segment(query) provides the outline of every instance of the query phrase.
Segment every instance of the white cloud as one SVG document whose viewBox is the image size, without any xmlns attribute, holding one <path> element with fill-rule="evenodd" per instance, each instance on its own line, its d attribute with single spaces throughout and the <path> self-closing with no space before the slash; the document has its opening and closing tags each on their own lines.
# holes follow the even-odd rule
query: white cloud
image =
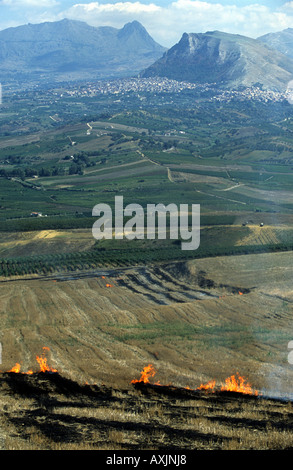
<svg viewBox="0 0 293 470">
<path fill-rule="evenodd" d="M 293 11 L 293 1 L 289 1 L 291 2 L 287 2 L 282 6 L 282 10 L 288 10 L 286 9 Z"/>
<path fill-rule="evenodd" d="M 113 11 L 132 13 L 138 13 L 145 12 L 152 13 L 162 9 L 153 3 L 149 4 L 143 4 L 139 2 L 117 2 L 114 4 L 100 4 L 97 2 L 93 2 L 88 4 L 77 4 L 72 7 L 73 10 L 81 9 L 87 12 L 106 12 Z"/>
<path fill-rule="evenodd" d="M 58 16 L 65 16 L 71 19 L 77 19 L 85 21 L 94 26 L 98 26 L 109 25 L 119 27 L 123 26 L 127 21 L 137 20 L 142 22 L 146 21 L 149 23 L 154 19 L 154 15 L 162 15 L 162 8 L 154 3 L 148 4 L 143 4 L 139 2 L 126 2 L 122 2 L 103 4 L 97 2 L 93 2 L 88 4 L 76 4 Z"/>
<path fill-rule="evenodd" d="M 225 5 L 220 2 L 211 4 L 207 1 L 193 0 L 176 0 L 165 6 L 160 6 L 155 3 L 144 4 L 139 2 L 130 2 L 104 3 L 94 2 L 87 4 L 77 4 L 59 14 L 59 18 L 65 17 L 82 20 L 94 26 L 109 25 L 116 27 L 121 27 L 128 21 L 138 20 L 144 25 L 153 38 L 163 45 L 169 47 L 179 40 L 183 32 L 193 33 L 205 32 L 209 30 L 221 30 L 226 32 L 242 34 L 252 37 L 257 37 L 266 33 L 279 31 L 293 25 L 293 2 L 287 2 L 287 8 L 273 10 L 266 6 L 255 3 L 250 5 L 242 6 L 233 5 L 233 0 L 230 5 Z"/>
<path fill-rule="evenodd" d="M 58 5 L 58 2 L 55 0 L 1 0 L 0 5 L 3 5 L 13 7 L 26 7 L 37 8 L 52 7 Z"/>
</svg>

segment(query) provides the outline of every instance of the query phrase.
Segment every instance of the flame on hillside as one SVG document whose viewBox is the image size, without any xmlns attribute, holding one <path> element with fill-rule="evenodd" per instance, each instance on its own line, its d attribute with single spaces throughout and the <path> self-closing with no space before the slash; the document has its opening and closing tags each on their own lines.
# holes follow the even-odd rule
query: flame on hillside
<svg viewBox="0 0 293 470">
<path fill-rule="evenodd" d="M 107 288 L 112 287 L 114 287 L 112 283 L 111 285 L 108 281 L 105 285 Z M 106 277 L 107 276 L 102 275 L 101 278 L 102 279 L 104 279 L 105 281 Z"/>
<path fill-rule="evenodd" d="M 40 372 L 58 372 L 56 371 L 58 370 L 53 368 L 48 365 L 48 361 L 46 357 L 45 352 L 51 350 L 47 347 L 43 347 L 43 352 L 41 356 L 36 356 L 36 359 L 39 364 L 40 368 Z M 8 372 L 17 373 L 21 373 L 31 375 L 34 373 L 31 369 L 26 372 L 20 372 L 21 370 L 21 366 L 18 362 Z"/>
<path fill-rule="evenodd" d="M 19 363 L 16 363 L 15 366 L 14 365 L 10 371 L 7 372 L 19 373 L 21 368 L 21 367 Z"/>
<path fill-rule="evenodd" d="M 135 379 L 130 382 L 133 384 L 140 382 L 146 383 L 150 383 L 149 380 L 150 377 L 155 377 L 153 376 L 157 373 L 156 372 L 152 364 L 147 365 L 149 366 L 145 366 L 141 373 L 141 375 L 140 379 L 137 380 Z"/>
<path fill-rule="evenodd" d="M 253 395 L 257 396 L 259 394 L 258 391 L 253 389 L 251 385 L 247 382 L 245 378 L 241 376 L 237 372 L 237 378 L 234 374 L 225 379 L 225 384 L 222 384 L 220 388 L 221 391 L 236 392 L 244 394 Z M 150 384 L 150 378 L 155 376 L 156 372 L 152 364 L 150 364 L 142 370 L 140 379 L 135 379 L 131 381 L 131 384 L 135 384 L 139 383 Z M 214 392 L 216 389 L 216 380 L 211 380 L 206 383 L 201 385 L 194 390 L 205 391 L 210 391 Z M 153 384 L 156 385 L 161 385 L 159 381 Z M 188 390 L 191 390 L 190 386 L 185 388 Z"/>
<path fill-rule="evenodd" d="M 36 359 L 39 364 L 41 373 L 42 372 L 57 372 L 57 369 L 52 368 L 48 366 L 47 359 L 45 355 L 45 351 L 50 349 L 47 347 L 43 347 L 43 352 L 42 356 L 36 356 Z"/>
<path fill-rule="evenodd" d="M 257 391 L 252 389 L 251 385 L 248 383 L 246 383 L 246 379 L 237 373 L 238 377 L 238 378 L 234 375 L 233 375 L 225 380 L 225 385 L 222 385 L 221 390 L 224 391 L 238 392 L 240 393 L 252 395 L 258 395 Z"/>
<path fill-rule="evenodd" d="M 216 381 L 215 380 L 211 380 L 205 384 L 201 384 L 197 389 L 198 390 L 214 390 L 216 383 Z"/>
</svg>

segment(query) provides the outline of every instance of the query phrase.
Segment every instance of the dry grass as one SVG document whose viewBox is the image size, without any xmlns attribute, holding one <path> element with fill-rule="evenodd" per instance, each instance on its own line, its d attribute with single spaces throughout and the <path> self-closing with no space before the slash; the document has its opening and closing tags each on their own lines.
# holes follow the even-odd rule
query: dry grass
<svg viewBox="0 0 293 470">
<path fill-rule="evenodd" d="M 104 279 L 98 274 L 75 280 L 47 281 L 38 280 L 0 283 L 0 327 L 3 352 L 1 370 L 7 371 L 19 361 L 22 371 L 39 370 L 36 358 L 45 346 L 49 346 L 48 360 L 50 365 L 57 368 L 61 375 L 83 384 L 98 384 L 103 393 L 93 398 L 86 394 L 67 393 L 50 385 L 44 394 L 41 382 L 24 393 L 2 376 L 1 387 L 0 447 L 11 449 L 73 449 L 77 448 L 102 449 L 247 449 L 290 448 L 292 440 L 292 403 L 271 400 L 199 395 L 195 397 L 151 393 L 147 395 L 129 385 L 131 380 L 139 378 L 142 367 L 152 362 L 156 370 L 155 382 L 194 389 L 214 378 L 219 383 L 238 370 L 258 390 L 268 389 L 272 393 L 291 393 L 293 371 L 287 360 L 287 345 L 292 333 L 292 304 L 290 280 L 293 274 L 292 253 L 215 258 L 123 271 Z M 18 375 L 35 381 L 36 376 Z M 114 287 L 106 288 L 108 282 Z"/>
<path fill-rule="evenodd" d="M 265 226 L 261 227 L 258 223 L 258 225 L 252 223 L 249 227 L 249 234 L 237 242 L 236 241 L 236 245 L 249 245 L 276 244 L 281 243 L 285 240 L 292 236 L 292 226 L 277 227 Z"/>
<path fill-rule="evenodd" d="M 3 352 L 1 370 L 8 371 L 19 361 L 22 371 L 39 369 L 35 359 L 44 346 L 49 346 L 51 350 L 48 358 L 52 366 L 74 379 L 82 382 L 97 383 L 123 388 L 136 377 L 147 363 L 154 363 L 157 372 L 156 381 L 194 388 L 211 379 L 221 381 L 237 371 L 246 376 L 257 389 L 268 388 L 291 392 L 292 371 L 287 362 L 287 346 L 292 329 L 291 302 L 289 293 L 292 274 L 292 256 L 288 252 L 274 255 L 243 256 L 200 260 L 188 263 L 178 263 L 141 270 L 137 269 L 121 272 L 104 279 L 99 275 L 60 282 L 35 280 L 0 283 L 0 327 Z M 240 296 L 238 290 L 243 290 L 245 295 Z M 106 288 L 108 282 L 114 287 Z"/>
<path fill-rule="evenodd" d="M 95 242 L 90 231 L 81 229 L 74 229 L 70 230 L 48 230 L 25 232 L 0 232 L 0 254 L 2 258 L 11 258 L 21 256 L 47 254 L 75 252 L 78 251 L 82 252 L 91 249 Z"/>
<path fill-rule="evenodd" d="M 119 390 L 119 397 L 116 389 L 101 387 L 80 386 L 56 374 L 35 374 L 31 376 L 10 373 L 1 376 L 0 389 L 2 408 L 0 419 L 0 425 L 2 440 L 2 449 L 11 450 L 179 450 L 244 450 L 293 449 L 292 419 L 293 415 L 292 403 L 232 393 L 217 393 L 195 392 L 174 387 L 169 389 L 151 385 Z"/>
</svg>

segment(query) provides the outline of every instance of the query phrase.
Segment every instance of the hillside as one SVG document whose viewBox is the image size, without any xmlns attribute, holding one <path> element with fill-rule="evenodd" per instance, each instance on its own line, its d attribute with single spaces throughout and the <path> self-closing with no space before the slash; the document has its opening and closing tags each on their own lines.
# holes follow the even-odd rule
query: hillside
<svg viewBox="0 0 293 470">
<path fill-rule="evenodd" d="M 236 450 L 255 449 L 264 450 L 273 449 L 292 450 L 292 404 L 238 392 L 226 391 L 211 392 L 203 390 L 192 390 L 171 386 L 162 386 L 140 382 L 125 389 L 77 383 L 57 373 L 47 373 L 39 372 L 29 375 L 9 372 L 0 375 L 0 394 L 2 406 L 0 416 L 0 450 L 97 450 L 102 451 L 99 456 L 100 463 L 113 456 L 109 451 L 128 451 L 128 455 L 136 455 L 137 459 L 160 459 L 155 451 L 166 451 L 177 462 L 191 462 L 195 456 L 189 451 L 200 450 Z M 146 452 L 134 453 L 142 450 Z"/>
<path fill-rule="evenodd" d="M 293 61 L 284 55 L 266 46 L 259 41 L 243 36 L 230 34 L 217 31 L 202 34 L 184 33 L 180 41 L 165 53 L 162 57 L 140 74 L 141 77 L 164 76 L 168 78 L 198 83 L 214 83 L 229 88 L 236 88 L 240 86 L 249 86 L 260 85 L 268 89 L 285 90 L 288 83 L 293 77 Z"/>
<path fill-rule="evenodd" d="M 292 333 L 290 280 L 292 276 L 292 256 L 284 253 L 210 259 L 154 266 L 148 269 L 117 270 L 110 275 L 94 273 L 78 279 L 45 279 L 5 281 L 0 284 L 2 345 L 3 349 L 0 379 L 0 449 L 5 450 L 137 450 L 186 452 L 196 450 L 269 450 L 292 449 L 292 367 L 287 361 L 287 345 Z M 233 271 L 233 281 L 227 281 Z"/>
<path fill-rule="evenodd" d="M 293 28 L 288 28 L 282 31 L 274 33 L 269 33 L 258 38 L 258 40 L 264 43 L 270 47 L 286 55 L 290 58 L 293 58 Z"/>
<path fill-rule="evenodd" d="M 248 378 L 255 388 L 273 396 L 291 395 L 292 369 L 287 361 L 288 343 L 292 338 L 291 319 L 292 292 L 289 287 L 292 274 L 292 256 L 288 253 L 267 254 L 209 258 L 187 262 L 160 264 L 143 268 L 93 270 L 64 276 L 60 273 L 47 278 L 4 280 L 0 283 L 0 325 L 2 333 L 2 371 L 8 371 L 18 362 L 23 373 L 38 366 L 35 359 L 44 345 L 50 348 L 49 359 L 51 365 L 74 380 L 92 383 L 103 383 L 108 386 L 126 387 L 148 363 L 153 363 L 158 372 L 155 381 L 193 388 L 212 379 L 222 381 L 236 371 Z"/>
<path fill-rule="evenodd" d="M 165 49 L 153 40 L 142 25 L 136 21 L 127 24 L 121 29 L 110 27 L 93 27 L 83 22 L 65 19 L 57 22 L 47 22 L 39 24 L 29 24 L 0 31 L 0 38 L 1 82 L 11 78 L 22 78 L 27 76 L 31 80 L 39 77 L 62 80 L 83 79 L 91 77 L 100 78 L 120 76 L 130 76 L 137 73 L 144 67 L 149 65 L 162 55 Z"/>
</svg>

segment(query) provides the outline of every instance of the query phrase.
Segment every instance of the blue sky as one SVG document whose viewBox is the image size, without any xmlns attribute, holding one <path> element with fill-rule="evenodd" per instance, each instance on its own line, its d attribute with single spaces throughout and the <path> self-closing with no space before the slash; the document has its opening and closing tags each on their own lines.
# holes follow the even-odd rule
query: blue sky
<svg viewBox="0 0 293 470">
<path fill-rule="evenodd" d="M 246 35 L 252 37 L 257 37 L 266 33 L 280 31 L 289 27 L 293 27 L 293 1 L 271 0 L 143 0 L 90 0 L 0 0 L 0 29 L 3 29 L 29 23 L 39 23 L 47 21 L 56 21 L 66 18 L 84 21 L 93 26 L 111 26 L 120 28 L 129 21 L 137 20 L 141 22 L 156 41 L 169 48 L 178 41 L 184 32 L 192 32 L 196 33 L 214 30 L 218 30 Z"/>
</svg>

